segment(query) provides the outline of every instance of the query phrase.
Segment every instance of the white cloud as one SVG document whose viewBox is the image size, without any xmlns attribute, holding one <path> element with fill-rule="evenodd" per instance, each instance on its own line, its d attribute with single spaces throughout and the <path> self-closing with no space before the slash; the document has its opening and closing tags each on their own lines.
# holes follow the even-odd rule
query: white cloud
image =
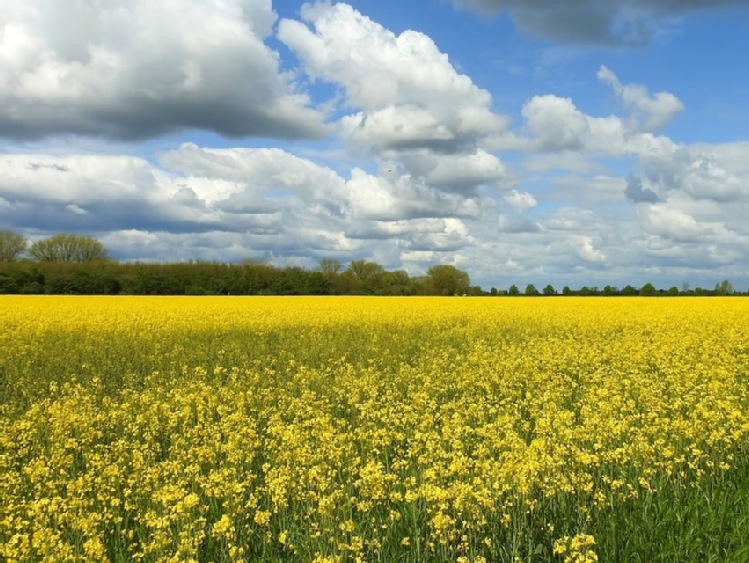
<svg viewBox="0 0 749 563">
<path fill-rule="evenodd" d="M 522 114 L 533 137 L 523 143 L 527 149 L 546 150 L 585 150 L 596 153 L 611 154 L 622 154 L 625 142 L 625 134 L 623 124 L 619 118 L 612 116 L 601 118 L 591 117 L 580 111 L 570 99 L 551 95 L 533 96 L 522 108 Z"/>
<path fill-rule="evenodd" d="M 250 200 L 259 196 L 258 190 L 287 190 L 309 203 L 314 200 L 323 201 L 329 200 L 333 209 L 338 206 L 334 203 L 344 197 L 344 180 L 330 169 L 316 164 L 308 159 L 301 158 L 281 149 L 269 148 L 252 149 L 248 148 L 216 149 L 198 147 L 192 143 L 185 143 L 175 150 L 165 152 L 160 157 L 160 162 L 167 167 L 191 176 L 191 183 L 204 200 L 211 202 L 230 200 L 238 204 L 242 198 Z"/>
<path fill-rule="evenodd" d="M 263 42 L 275 19 L 270 0 L 206 0 L 106 2 L 67 2 L 52 0 L 25 2 L 0 1 L 0 20 L 5 24 L 0 39 L 0 135 L 13 138 L 36 138 L 69 133 L 121 139 L 141 139 L 193 128 L 211 130 L 229 137 L 264 135 L 284 138 L 321 136 L 324 132 L 323 115 L 308 107 L 309 98 L 295 91 L 289 77 L 279 72 L 278 55 Z"/>
<path fill-rule="evenodd" d="M 676 95 L 650 92 L 645 86 L 624 84 L 604 66 L 598 76 L 615 91 L 622 115 L 589 115 L 576 104 L 582 100 L 544 91 L 516 105 L 522 121 L 510 130 L 507 118 L 494 112 L 491 93 L 478 87 L 428 36 L 413 30 L 395 34 L 344 4 L 320 3 L 302 8 L 303 21 L 281 20 L 276 37 L 295 52 L 302 68 L 281 72 L 295 64 L 265 44 L 277 18 L 266 0 L 99 1 L 64 4 L 50 0 L 22 3 L 0 1 L 0 20 L 7 23 L 0 36 L 0 125 L 8 137 L 45 137 L 59 133 L 67 138 L 0 148 L 0 225 L 34 237 L 65 231 L 95 234 L 117 258 L 239 260 L 247 257 L 312 267 L 320 257 L 369 260 L 418 274 L 434 263 L 451 263 L 467 269 L 476 283 L 506 287 L 510 283 L 613 285 L 670 279 L 745 271 L 749 247 L 749 146 L 746 142 L 687 145 L 653 132 L 683 111 Z M 579 32 L 607 30 L 608 14 L 557 2 L 546 15 L 537 9 L 545 1 L 520 3 L 506 2 L 522 25 L 556 25 L 571 32 L 574 21 L 551 21 L 582 15 Z M 256 134 L 279 138 L 327 132 L 338 135 L 314 146 L 271 142 L 241 141 L 261 148 L 208 148 L 200 144 L 231 145 L 224 138 Z M 209 128 L 223 136 L 179 145 L 164 139 L 141 145 L 110 142 L 176 132 L 185 127 Z M 310 79 L 323 82 L 333 122 L 326 130 L 322 118 L 293 87 Z M 497 104 L 507 104 L 507 91 L 496 91 Z M 76 135 L 109 136 L 109 143 Z"/>
<path fill-rule="evenodd" d="M 713 235 L 713 230 L 700 224 L 692 216 L 678 209 L 671 207 L 666 204 L 655 204 L 647 207 L 642 214 L 643 229 L 647 232 L 668 239 L 672 239 L 679 242 L 698 242 L 704 239 L 706 235 Z"/>
<path fill-rule="evenodd" d="M 439 154 L 425 149 L 393 153 L 393 157 L 401 162 L 405 171 L 415 177 L 423 179 L 427 184 L 440 190 L 470 195 L 475 193 L 477 187 L 484 185 L 491 185 L 501 189 L 513 185 L 517 181 L 501 160 L 494 155 L 478 148 L 474 153 Z M 386 153 L 387 157 L 392 153 Z"/>
<path fill-rule="evenodd" d="M 537 200 L 533 195 L 527 192 L 521 192 L 514 190 L 503 198 L 511 207 L 517 211 L 522 212 L 531 209 L 537 205 Z"/>
<path fill-rule="evenodd" d="M 604 263 L 608 260 L 606 254 L 594 247 L 593 240 L 590 236 L 575 235 L 568 238 L 568 240 L 578 257 L 587 262 L 596 263 Z"/>
<path fill-rule="evenodd" d="M 474 85 L 468 77 L 458 73 L 429 37 L 419 32 L 408 30 L 397 36 L 345 4 L 319 3 L 302 8 L 302 17 L 313 29 L 298 21 L 285 19 L 280 22 L 278 37 L 296 52 L 309 76 L 339 84 L 344 88 L 348 106 L 362 110 L 346 117 L 341 122 L 344 134 L 355 142 L 380 148 L 401 148 L 473 145 L 476 138 L 505 129 L 508 119 L 491 112 L 491 94 Z"/>
<path fill-rule="evenodd" d="M 599 80 L 603 81 L 611 87 L 625 107 L 631 111 L 630 127 L 635 131 L 646 131 L 651 132 L 661 128 L 683 111 L 684 105 L 676 96 L 667 92 L 660 92 L 651 96 L 646 87 L 632 84 L 622 84 L 614 73 L 605 66 L 601 66 L 598 75 Z"/>
<path fill-rule="evenodd" d="M 382 177 L 373 176 L 359 169 L 353 169 L 350 178 L 346 185 L 348 200 L 355 215 L 377 220 L 392 220 L 433 217 L 478 217 L 481 211 L 478 201 L 455 194 L 441 192 L 410 176 Z"/>
<path fill-rule="evenodd" d="M 646 177 L 663 192 L 680 192 L 696 199 L 713 199 L 719 201 L 749 201 L 749 173 L 740 162 L 739 151 L 725 148 L 721 151 L 724 156 L 729 149 L 733 157 L 727 158 L 718 153 L 719 158 L 714 157 L 708 152 L 695 152 L 689 147 L 678 144 L 665 137 L 657 137 L 647 134 L 632 140 L 630 144 L 632 152 L 638 156 L 639 164 Z"/>
</svg>

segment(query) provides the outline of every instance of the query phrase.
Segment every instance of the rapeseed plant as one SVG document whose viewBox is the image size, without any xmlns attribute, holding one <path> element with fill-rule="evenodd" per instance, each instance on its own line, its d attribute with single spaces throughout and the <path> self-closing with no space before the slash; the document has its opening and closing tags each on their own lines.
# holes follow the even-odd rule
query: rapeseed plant
<svg viewBox="0 0 749 563">
<path fill-rule="evenodd" d="M 749 545 L 742 531 L 749 520 L 749 459 L 749 301 L 741 299 L 663 299 L 227 298 L 45 297 L 0 297 L 0 559 L 11 561 L 268 561 L 423 561 L 572 561 L 621 560 L 646 552 L 649 560 L 741 560 Z M 702 522 L 704 535 L 676 525 L 706 511 L 714 516 Z M 623 541 L 616 530 L 635 530 Z"/>
</svg>

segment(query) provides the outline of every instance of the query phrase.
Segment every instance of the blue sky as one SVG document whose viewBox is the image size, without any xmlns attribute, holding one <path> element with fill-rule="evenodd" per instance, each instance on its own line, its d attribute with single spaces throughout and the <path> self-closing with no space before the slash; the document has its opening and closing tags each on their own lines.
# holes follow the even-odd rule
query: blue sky
<svg viewBox="0 0 749 563">
<path fill-rule="evenodd" d="M 247 258 L 312 268 L 323 258 L 373 261 L 417 276 L 436 263 L 457 265 L 482 287 L 645 284 L 711 287 L 726 277 L 743 290 L 749 283 L 749 76 L 744 54 L 749 52 L 749 3 L 745 0 L 646 0 L 562 3 L 557 0 L 428 0 L 394 3 L 371 0 L 308 3 L 261 0 L 78 0 L 0 1 L 0 226 L 35 240 L 61 231 L 96 236 L 116 259 L 166 261 L 200 259 L 234 262 Z"/>
</svg>

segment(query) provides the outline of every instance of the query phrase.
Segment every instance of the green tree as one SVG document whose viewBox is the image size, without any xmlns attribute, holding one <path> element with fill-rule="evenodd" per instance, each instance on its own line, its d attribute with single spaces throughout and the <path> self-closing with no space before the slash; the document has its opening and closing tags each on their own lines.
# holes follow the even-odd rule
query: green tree
<svg viewBox="0 0 749 563">
<path fill-rule="evenodd" d="M 351 262 L 345 273 L 349 274 L 353 280 L 353 293 L 358 293 L 375 294 L 380 292 L 382 277 L 385 271 L 381 265 L 373 262 L 368 262 L 364 260 L 357 260 Z"/>
<path fill-rule="evenodd" d="M 387 271 L 382 274 L 382 283 L 383 293 L 387 295 L 412 295 L 415 291 L 414 285 L 407 272 L 402 270 L 397 270 L 395 271 Z"/>
<path fill-rule="evenodd" d="M 509 295 L 515 296 L 520 294 L 520 291 L 518 287 L 514 284 L 509 287 L 508 292 Z"/>
<path fill-rule="evenodd" d="M 434 265 L 427 272 L 427 284 L 430 292 L 439 295 L 461 295 L 466 293 L 470 284 L 469 275 L 465 272 L 451 265 Z"/>
<path fill-rule="evenodd" d="M 379 264 L 362 260 L 358 260 L 356 261 L 352 261 L 348 269 L 356 278 L 363 282 L 371 282 L 377 279 L 384 272 L 384 268 Z"/>
<path fill-rule="evenodd" d="M 573 293 L 573 292 L 569 286 L 564 286 L 562 292 L 563 295 L 568 296 L 572 295 Z"/>
<path fill-rule="evenodd" d="M 534 284 L 528 284 L 525 289 L 525 295 L 528 296 L 535 296 L 539 295 L 539 291 L 536 288 Z"/>
<path fill-rule="evenodd" d="M 651 283 L 647 283 L 641 287 L 639 294 L 642 296 L 652 296 L 656 295 L 657 291 L 653 284 Z"/>
<path fill-rule="evenodd" d="M 79 263 L 108 260 L 104 245 L 93 237 L 64 233 L 40 240 L 32 244 L 28 253 L 35 259 L 41 262 L 75 262 Z"/>
<path fill-rule="evenodd" d="M 556 291 L 554 287 L 550 284 L 548 284 L 543 290 L 543 294 L 547 296 L 556 295 Z"/>
<path fill-rule="evenodd" d="M 603 295 L 608 296 L 613 296 L 618 294 L 618 291 L 616 287 L 610 285 L 606 285 L 603 289 L 602 291 Z"/>
<path fill-rule="evenodd" d="M 633 286 L 628 284 L 621 291 L 621 295 L 626 296 L 633 296 L 638 294 L 638 290 Z"/>
<path fill-rule="evenodd" d="M 734 288 L 729 280 L 726 279 L 715 285 L 715 294 L 723 296 L 728 295 L 732 295 L 734 292 Z"/>
<path fill-rule="evenodd" d="M 322 258 L 319 263 L 317 270 L 322 273 L 327 277 L 333 277 L 341 271 L 343 267 L 341 263 L 338 260 L 330 258 Z"/>
<path fill-rule="evenodd" d="M 19 234 L 9 231 L 0 231 L 0 262 L 9 262 L 14 261 L 27 249 L 27 241 Z"/>
</svg>

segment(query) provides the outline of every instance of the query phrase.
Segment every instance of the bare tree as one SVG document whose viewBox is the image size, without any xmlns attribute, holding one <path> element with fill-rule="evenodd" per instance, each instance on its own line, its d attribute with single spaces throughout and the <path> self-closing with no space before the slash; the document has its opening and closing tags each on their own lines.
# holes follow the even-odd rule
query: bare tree
<svg viewBox="0 0 749 563">
<path fill-rule="evenodd" d="M 39 261 L 68 262 L 87 262 L 107 260 L 107 255 L 102 243 L 92 237 L 63 233 L 40 240 L 32 244 L 28 253 L 35 259 Z"/>
<path fill-rule="evenodd" d="M 6 262 L 15 261 L 27 248 L 27 242 L 25 238 L 18 234 L 10 231 L 0 231 L 0 262 Z"/>
</svg>

